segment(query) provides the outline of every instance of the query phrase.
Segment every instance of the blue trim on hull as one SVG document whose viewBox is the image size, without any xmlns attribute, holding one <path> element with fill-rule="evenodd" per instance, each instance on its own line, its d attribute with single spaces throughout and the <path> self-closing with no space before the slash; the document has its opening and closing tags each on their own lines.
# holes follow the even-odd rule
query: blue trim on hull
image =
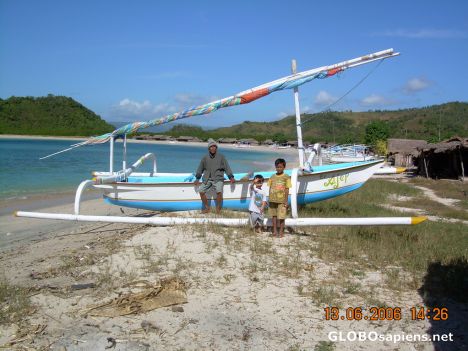
<svg viewBox="0 0 468 351">
<path fill-rule="evenodd" d="M 167 175 L 165 176 L 150 177 L 148 176 L 129 176 L 126 183 L 133 184 L 139 184 L 144 185 L 149 184 L 172 183 L 192 183 L 196 180 L 194 175 L 187 176 L 175 175 Z M 371 161 L 351 162 L 345 163 L 331 164 L 313 167 L 313 173 L 314 173 L 345 170 L 351 167 L 361 166 L 365 165 L 379 163 L 383 161 Z M 276 173 L 274 170 L 269 172 L 256 172 L 255 174 L 261 175 L 265 178 L 269 178 Z M 247 173 L 236 173 L 234 176 L 237 181 L 248 175 Z M 291 175 L 292 171 L 290 168 L 289 170 L 285 170 L 285 174 Z M 229 181 L 225 177 L 225 182 Z"/>
<path fill-rule="evenodd" d="M 140 201 L 116 200 L 109 198 L 104 198 L 107 203 L 119 206 L 143 209 L 158 211 L 175 211 L 200 210 L 202 206 L 201 200 L 187 201 L 166 201 L 162 202 L 154 201 Z M 342 195 L 355 190 L 362 186 L 365 183 L 360 183 L 342 188 L 307 194 L 302 194 L 298 196 L 298 204 L 302 205 L 328 199 Z M 223 201 L 223 208 L 237 210 L 248 210 L 249 198 L 245 199 L 228 199 Z M 212 206 L 214 206 L 214 201 L 211 201 Z"/>
</svg>

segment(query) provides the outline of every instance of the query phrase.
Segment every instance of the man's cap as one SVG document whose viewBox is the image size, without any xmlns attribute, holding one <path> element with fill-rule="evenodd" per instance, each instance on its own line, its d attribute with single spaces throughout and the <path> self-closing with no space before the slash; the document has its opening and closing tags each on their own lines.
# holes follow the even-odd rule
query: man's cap
<svg viewBox="0 0 468 351">
<path fill-rule="evenodd" d="M 214 146 L 218 147 L 217 143 L 212 139 L 209 139 L 208 142 L 208 148 L 212 147 L 210 146 Z"/>
</svg>

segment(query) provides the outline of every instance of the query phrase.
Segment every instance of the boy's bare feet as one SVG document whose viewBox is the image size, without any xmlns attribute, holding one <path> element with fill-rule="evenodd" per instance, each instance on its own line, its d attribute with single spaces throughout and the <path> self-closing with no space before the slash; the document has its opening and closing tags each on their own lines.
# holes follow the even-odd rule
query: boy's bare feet
<svg viewBox="0 0 468 351">
<path fill-rule="evenodd" d="M 211 212 L 211 208 L 209 207 L 206 208 L 201 211 L 201 213 L 206 214 Z"/>
</svg>

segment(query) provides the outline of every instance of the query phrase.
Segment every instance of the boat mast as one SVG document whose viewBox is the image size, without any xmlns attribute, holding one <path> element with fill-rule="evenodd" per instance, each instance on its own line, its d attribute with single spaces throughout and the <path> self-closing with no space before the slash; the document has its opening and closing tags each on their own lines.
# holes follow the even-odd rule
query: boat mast
<svg viewBox="0 0 468 351">
<path fill-rule="evenodd" d="M 112 136 L 109 141 L 110 147 L 109 164 L 109 172 L 112 176 L 113 172 L 114 154 L 114 137 Z"/>
<path fill-rule="evenodd" d="M 300 112 L 299 98 L 298 87 L 295 87 L 294 90 L 295 111 L 296 117 L 296 126 L 298 146 L 299 160 L 299 167 L 304 169 L 305 154 L 302 137 L 301 119 Z M 293 75 L 297 73 L 297 67 L 296 60 L 293 58 L 291 67 Z"/>
</svg>

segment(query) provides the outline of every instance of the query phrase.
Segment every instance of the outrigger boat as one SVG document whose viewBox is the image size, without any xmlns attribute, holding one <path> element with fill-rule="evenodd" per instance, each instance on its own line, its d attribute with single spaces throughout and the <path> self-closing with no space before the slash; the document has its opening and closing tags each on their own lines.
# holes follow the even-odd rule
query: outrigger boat
<svg viewBox="0 0 468 351">
<path fill-rule="evenodd" d="M 358 144 L 344 144 L 340 145 L 336 145 L 327 149 L 322 152 L 322 157 L 330 163 L 338 163 L 361 162 L 380 159 L 381 157 L 370 152 L 370 147 L 366 145 Z M 375 175 L 382 175 L 397 174 L 402 173 L 406 171 L 406 167 L 394 167 L 387 164 L 383 164 L 379 169 L 374 172 Z"/>
<path fill-rule="evenodd" d="M 370 147 L 360 144 L 344 144 L 342 145 L 336 145 L 327 149 L 323 152 L 323 156 L 327 159 L 332 163 L 358 162 L 362 161 L 366 161 L 378 159 L 379 157 L 370 153 Z"/>
<path fill-rule="evenodd" d="M 63 214 L 16 211 L 16 216 L 23 217 L 84 221 L 133 223 L 144 223 L 158 225 L 166 225 L 186 223 L 205 223 L 210 222 L 226 225 L 240 225 L 247 224 L 247 218 L 189 218 L 165 217 L 139 218 L 133 217 L 80 215 L 81 195 L 86 188 L 92 187 L 102 191 L 105 201 L 113 205 L 158 211 L 176 211 L 201 210 L 202 204 L 197 188 L 194 184 L 195 176 L 191 173 L 158 173 L 155 154 L 146 154 L 131 166 L 127 167 L 126 157 L 127 135 L 141 129 L 197 115 L 207 114 L 226 107 L 249 103 L 273 92 L 293 88 L 295 100 L 299 159 L 299 166 L 285 171 L 291 176 L 292 186 L 289 199 L 293 218 L 287 219 L 286 224 L 291 226 L 308 225 L 361 225 L 414 224 L 424 221 L 425 217 L 355 218 L 298 218 L 298 206 L 335 197 L 359 189 L 382 165 L 382 160 L 323 165 L 312 166 L 315 156 L 320 155 L 320 146 L 316 145 L 309 158 L 305 160 L 305 151 L 303 147 L 298 92 L 298 86 L 313 80 L 328 78 L 349 68 L 399 55 L 392 48 L 354 59 L 298 73 L 293 60 L 293 74 L 242 92 L 226 98 L 147 122 L 135 122 L 122 127 L 110 133 L 88 139 L 69 148 L 47 156 L 45 158 L 82 146 L 109 142 L 110 148 L 109 172 L 94 172 L 93 180 L 85 180 L 79 186 L 76 193 L 74 214 Z M 234 185 L 225 180 L 223 208 L 247 211 L 249 199 L 250 173 L 236 173 Z M 114 172 L 114 141 L 118 138 L 123 138 L 123 165 L 120 171 Z M 152 172 L 136 173 L 137 169 L 147 160 L 152 160 Z M 274 172 L 257 172 L 268 179 Z M 207 194 L 212 202 L 214 194 Z"/>
</svg>

